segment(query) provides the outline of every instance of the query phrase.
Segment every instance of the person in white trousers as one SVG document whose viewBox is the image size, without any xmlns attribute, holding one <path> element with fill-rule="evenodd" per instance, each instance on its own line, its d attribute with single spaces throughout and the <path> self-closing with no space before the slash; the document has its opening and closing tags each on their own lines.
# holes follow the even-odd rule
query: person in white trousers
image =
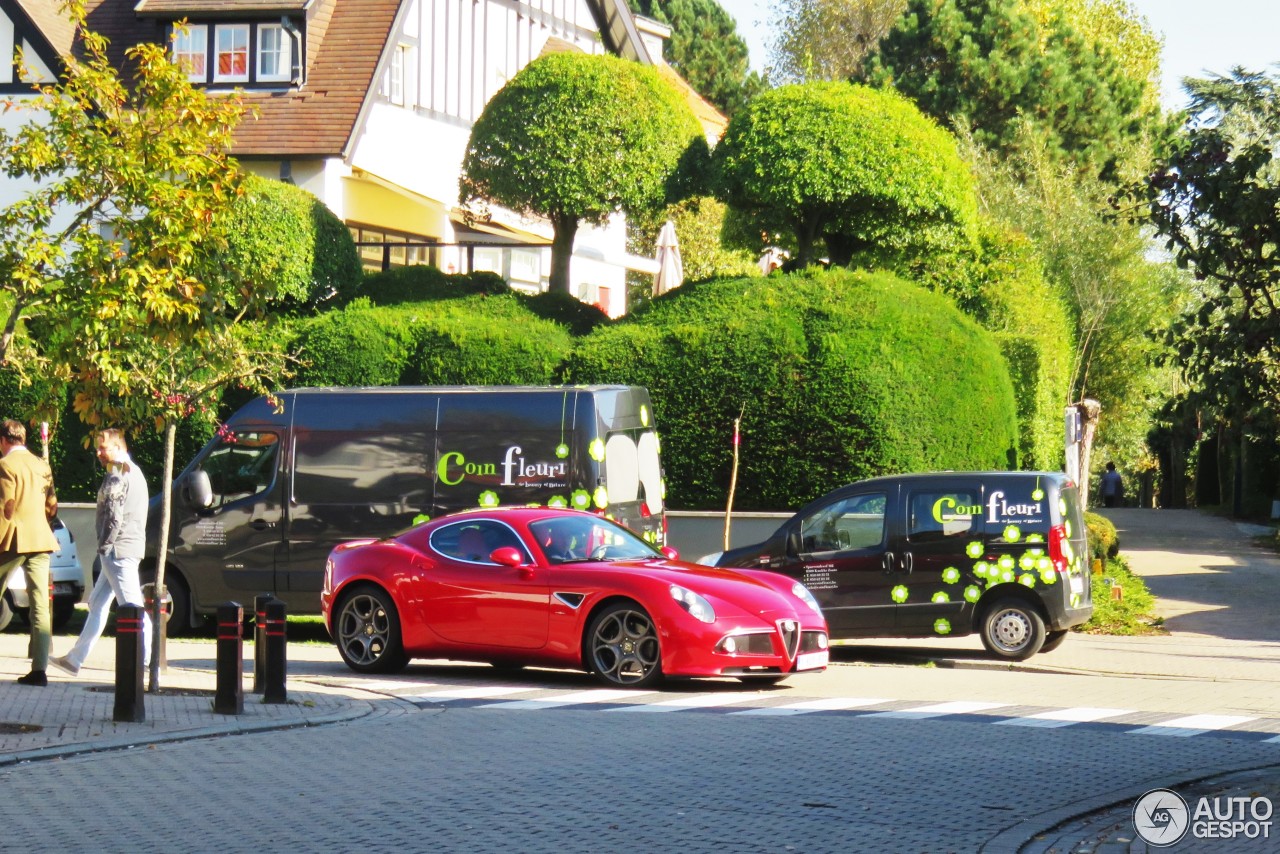
<svg viewBox="0 0 1280 854">
<path fill-rule="evenodd" d="M 107 471 L 98 492 L 96 510 L 97 554 L 101 569 L 89 599 L 89 615 L 75 644 L 66 656 L 49 658 L 52 665 L 72 675 L 76 675 L 104 630 L 108 611 L 113 598 L 118 604 L 144 606 L 139 577 L 139 564 L 144 555 L 148 497 L 147 485 L 139 468 L 129 456 L 123 433 L 115 428 L 101 431 L 96 440 L 96 455 Z M 151 641 L 150 616 L 144 612 L 143 625 L 144 665 L 149 664 Z"/>
</svg>

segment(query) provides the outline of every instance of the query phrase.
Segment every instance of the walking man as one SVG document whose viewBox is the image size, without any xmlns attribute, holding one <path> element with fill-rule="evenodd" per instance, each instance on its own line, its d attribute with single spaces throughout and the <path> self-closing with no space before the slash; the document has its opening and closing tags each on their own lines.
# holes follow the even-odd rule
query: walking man
<svg viewBox="0 0 1280 854">
<path fill-rule="evenodd" d="M 75 644 L 66 656 L 51 658 L 51 664 L 72 675 L 76 675 L 104 630 L 108 612 L 112 599 L 122 605 L 144 606 L 139 577 L 139 564 L 144 555 L 148 497 L 147 485 L 139 468 L 129 455 L 123 433 L 115 428 L 101 431 L 96 440 L 96 455 L 107 471 L 98 492 L 96 512 L 97 554 L 101 569 L 89 598 L 89 615 Z M 143 665 L 150 662 L 151 631 L 149 615 L 144 610 L 143 625 Z"/>
<path fill-rule="evenodd" d="M 49 523 L 58 510 L 51 472 L 44 460 L 33 454 L 25 446 L 26 428 L 20 421 L 8 419 L 0 423 L 0 525 L 0 596 L 4 592 L 10 572 L 19 564 L 23 567 L 28 593 L 29 607 L 31 671 L 16 682 L 31 686 L 47 686 L 46 670 L 51 644 L 52 620 L 49 581 L 50 554 L 59 548 Z"/>
<path fill-rule="evenodd" d="M 1123 498 L 1123 481 L 1113 462 L 1108 461 L 1106 465 L 1106 469 L 1101 478 L 1101 493 L 1105 507 L 1114 507 L 1119 505 Z"/>
</svg>

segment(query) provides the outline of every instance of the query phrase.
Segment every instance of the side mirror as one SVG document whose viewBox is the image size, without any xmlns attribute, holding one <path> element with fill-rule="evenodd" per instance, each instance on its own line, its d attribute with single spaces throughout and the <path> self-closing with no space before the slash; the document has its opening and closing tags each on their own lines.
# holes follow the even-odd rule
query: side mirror
<svg viewBox="0 0 1280 854">
<path fill-rule="evenodd" d="M 679 552 L 675 548 L 668 546 L 663 546 L 660 550 L 662 554 L 671 560 L 679 560 Z"/>
<path fill-rule="evenodd" d="M 494 550 L 490 555 L 490 560 L 495 563 L 505 566 L 512 567 L 517 567 L 523 564 L 524 559 L 519 549 L 511 546 L 506 546 Z"/>
<path fill-rule="evenodd" d="M 213 495 L 209 475 L 201 469 L 197 468 L 188 475 L 184 488 L 184 496 L 187 503 L 194 509 L 199 510 L 208 509 L 213 503 Z"/>
</svg>

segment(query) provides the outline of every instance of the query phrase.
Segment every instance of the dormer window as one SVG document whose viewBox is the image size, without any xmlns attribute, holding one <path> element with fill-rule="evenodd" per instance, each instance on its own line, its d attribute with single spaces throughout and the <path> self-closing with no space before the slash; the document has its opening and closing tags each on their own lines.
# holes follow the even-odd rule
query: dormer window
<svg viewBox="0 0 1280 854">
<path fill-rule="evenodd" d="M 214 82 L 246 82 L 250 79 L 249 72 L 249 26 L 244 24 L 220 25 L 215 26 L 216 60 Z"/>
<path fill-rule="evenodd" d="M 294 82 L 294 47 L 296 34 L 279 22 L 192 24 L 176 32 L 173 43 L 174 61 L 186 69 L 192 83 L 211 85 L 228 84 L 277 84 Z"/>
</svg>

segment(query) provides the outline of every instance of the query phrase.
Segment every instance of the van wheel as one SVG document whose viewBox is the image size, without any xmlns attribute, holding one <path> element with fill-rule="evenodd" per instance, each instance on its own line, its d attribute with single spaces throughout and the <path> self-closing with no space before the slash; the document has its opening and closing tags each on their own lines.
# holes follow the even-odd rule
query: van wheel
<svg viewBox="0 0 1280 854">
<path fill-rule="evenodd" d="M 171 575 L 166 572 L 165 585 L 170 601 L 170 614 L 166 630 L 166 636 L 173 637 L 191 634 L 197 626 L 198 619 L 193 618 L 191 611 L 191 598 L 189 590 L 183 578 L 175 572 Z"/>
<path fill-rule="evenodd" d="M 1049 652 L 1054 650 L 1061 646 L 1069 633 L 1067 629 L 1047 632 L 1045 641 L 1040 650 L 1041 653 Z"/>
<path fill-rule="evenodd" d="M 981 634 L 984 645 L 989 652 L 999 658 L 1012 661 L 1023 661 L 1035 655 L 1045 643 L 1046 633 L 1043 618 L 1033 606 L 1019 599 L 1007 598 L 995 602 L 985 613 L 982 621 Z"/>
<path fill-rule="evenodd" d="M 334 622 L 336 641 L 341 657 L 352 670 L 364 673 L 387 673 L 401 671 L 409 660 L 403 648 L 400 622 L 397 609 L 389 594 L 380 588 L 370 584 L 361 584 L 344 593 L 336 610 Z"/>
</svg>

